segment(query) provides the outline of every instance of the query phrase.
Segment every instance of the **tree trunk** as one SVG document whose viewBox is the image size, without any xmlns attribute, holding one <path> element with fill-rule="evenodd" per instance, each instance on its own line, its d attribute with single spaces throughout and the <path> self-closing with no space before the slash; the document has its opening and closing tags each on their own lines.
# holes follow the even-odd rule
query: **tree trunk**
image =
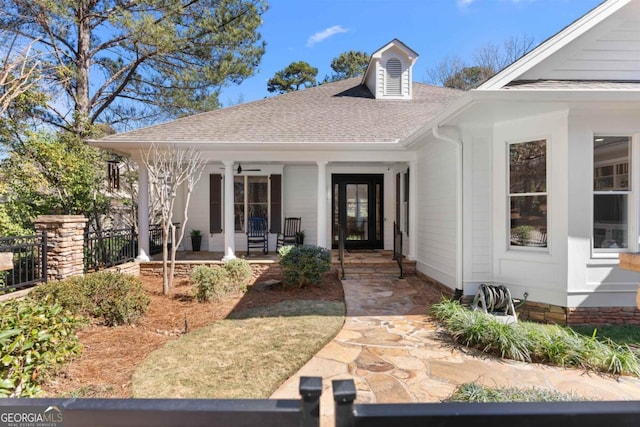
<svg viewBox="0 0 640 427">
<path fill-rule="evenodd" d="M 171 260 L 169 278 L 169 288 L 173 286 L 173 282 L 175 270 L 175 260 L 177 248 L 176 241 L 176 227 L 172 222 L 170 226 L 171 234 L 172 238 L 171 239 L 172 243 L 171 254 Z"/>
<path fill-rule="evenodd" d="M 168 296 L 169 291 L 168 268 L 168 232 L 166 223 L 163 222 L 162 227 L 163 254 L 163 294 Z"/>
<path fill-rule="evenodd" d="M 86 137 L 89 125 L 90 103 L 89 86 L 90 68 L 91 62 L 89 54 L 91 46 L 91 33 L 90 18 L 91 0 L 79 0 L 76 14 L 78 31 L 76 68 L 75 107 L 74 127 L 77 134 Z"/>
</svg>

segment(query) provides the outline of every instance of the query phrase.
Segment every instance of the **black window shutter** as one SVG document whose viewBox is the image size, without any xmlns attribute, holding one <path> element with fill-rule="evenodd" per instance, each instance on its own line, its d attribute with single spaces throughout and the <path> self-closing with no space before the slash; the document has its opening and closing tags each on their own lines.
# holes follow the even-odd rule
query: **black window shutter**
<svg viewBox="0 0 640 427">
<path fill-rule="evenodd" d="M 279 174 L 270 176 L 271 182 L 271 210 L 270 233 L 277 233 L 281 231 L 282 202 L 282 175 Z"/>
<path fill-rule="evenodd" d="M 210 204 L 210 233 L 222 233 L 222 174 L 210 174 L 209 192 Z"/>
</svg>

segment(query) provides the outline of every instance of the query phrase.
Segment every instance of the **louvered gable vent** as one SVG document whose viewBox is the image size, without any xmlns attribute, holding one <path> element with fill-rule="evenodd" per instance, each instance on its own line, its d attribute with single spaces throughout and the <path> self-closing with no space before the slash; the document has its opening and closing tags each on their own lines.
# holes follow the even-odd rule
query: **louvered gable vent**
<svg viewBox="0 0 640 427">
<path fill-rule="evenodd" d="M 396 58 L 390 58 L 386 63 L 386 72 L 385 91 L 385 95 L 390 96 L 402 96 L 402 63 Z"/>
</svg>

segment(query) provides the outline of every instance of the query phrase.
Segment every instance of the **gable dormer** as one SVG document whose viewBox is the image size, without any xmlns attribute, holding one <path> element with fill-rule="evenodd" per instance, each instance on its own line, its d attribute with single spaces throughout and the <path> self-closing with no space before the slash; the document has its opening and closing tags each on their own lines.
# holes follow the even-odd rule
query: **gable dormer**
<svg viewBox="0 0 640 427">
<path fill-rule="evenodd" d="M 396 38 L 381 48 L 374 52 L 371 56 L 370 62 L 363 78 L 362 84 L 366 85 L 369 90 L 376 99 L 412 99 L 412 68 L 419 55 Z"/>
</svg>

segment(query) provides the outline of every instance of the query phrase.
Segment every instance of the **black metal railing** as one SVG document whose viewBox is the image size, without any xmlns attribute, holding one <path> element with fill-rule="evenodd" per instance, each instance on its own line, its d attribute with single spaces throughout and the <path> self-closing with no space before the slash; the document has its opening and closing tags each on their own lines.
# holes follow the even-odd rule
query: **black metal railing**
<svg viewBox="0 0 640 427">
<path fill-rule="evenodd" d="M 70 427 L 96 425 L 108 426 L 167 427 L 193 427 L 197 426 L 224 427 L 230 426 L 239 427 L 319 427 L 319 408 L 322 389 L 322 379 L 318 377 L 301 377 L 299 387 L 300 399 L 229 399 L 223 400 L 201 399 L 0 399 L 0 407 L 7 407 L 14 413 L 20 413 L 19 407 L 42 408 L 42 413 L 46 410 L 50 417 L 57 422 L 49 424 Z"/>
<path fill-rule="evenodd" d="M 403 271 L 403 238 L 402 231 L 399 226 L 395 221 L 393 227 L 394 228 L 393 251 L 393 260 L 396 260 L 398 264 L 400 270 L 400 274 L 399 278 L 402 279 L 404 278 Z"/>
<path fill-rule="evenodd" d="M 340 279 L 343 280 L 345 279 L 345 269 L 344 265 L 345 251 L 345 233 L 343 227 L 340 225 L 338 225 L 338 248 L 340 265 L 341 271 L 341 275 Z"/>
<path fill-rule="evenodd" d="M 0 267 L 0 294 L 10 293 L 18 290 L 33 286 L 38 283 L 47 282 L 47 239 L 46 232 L 35 235 L 6 237 L 0 238 L 0 257 L 2 260 Z"/>
<path fill-rule="evenodd" d="M 419 403 L 393 404 L 353 404 L 357 394 L 353 380 L 333 380 L 333 394 L 335 406 L 336 427 L 371 427 L 396 425 L 405 427 L 432 426 L 455 427 L 462 426 L 489 427 L 505 425 L 512 427 L 529 427 L 534 426 L 557 427 L 597 427 L 608 425 L 619 427 L 637 426 L 640 419 L 640 401 L 626 401 L 606 402 L 602 401 L 580 402 L 540 402 L 518 403 Z"/>
<path fill-rule="evenodd" d="M 162 225 L 160 224 L 149 225 L 149 255 L 153 255 L 157 254 L 162 253 L 162 246 L 163 242 L 162 237 Z M 172 237 L 170 234 L 168 237 L 168 248 L 170 249 L 172 245 Z M 180 223 L 174 223 L 176 229 L 180 229 Z"/>
<path fill-rule="evenodd" d="M 134 228 L 129 228 L 113 229 L 97 231 L 85 231 L 84 240 L 84 272 L 96 271 L 125 263 L 134 260 L 137 254 L 137 235 Z"/>
</svg>

